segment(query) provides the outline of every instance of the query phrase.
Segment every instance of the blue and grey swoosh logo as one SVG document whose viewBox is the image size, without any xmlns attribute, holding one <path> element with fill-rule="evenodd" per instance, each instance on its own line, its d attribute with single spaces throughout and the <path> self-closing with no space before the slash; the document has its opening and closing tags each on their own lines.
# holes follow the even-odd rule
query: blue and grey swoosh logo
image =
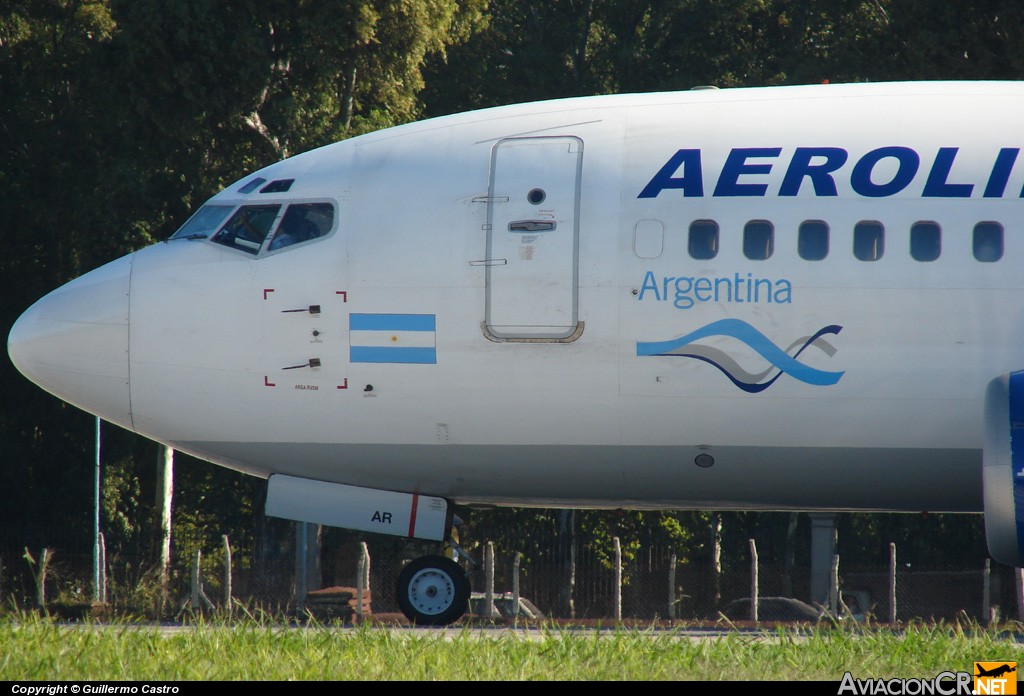
<svg viewBox="0 0 1024 696">
<path fill-rule="evenodd" d="M 824 337 L 828 335 L 838 335 L 843 327 L 836 325 L 826 326 L 810 336 L 800 337 L 783 350 L 750 324 L 738 319 L 724 319 L 712 323 L 676 339 L 657 342 L 637 342 L 637 356 L 666 356 L 691 358 L 707 362 L 721 371 L 739 388 L 749 393 L 757 393 L 765 390 L 784 374 L 811 385 L 824 386 L 836 384 L 845 373 L 820 370 L 799 362 L 798 357 L 811 346 L 831 356 L 837 351 Z M 711 337 L 732 337 L 744 343 L 770 363 L 771 367 L 760 373 L 747 372 L 725 352 L 696 342 Z"/>
</svg>

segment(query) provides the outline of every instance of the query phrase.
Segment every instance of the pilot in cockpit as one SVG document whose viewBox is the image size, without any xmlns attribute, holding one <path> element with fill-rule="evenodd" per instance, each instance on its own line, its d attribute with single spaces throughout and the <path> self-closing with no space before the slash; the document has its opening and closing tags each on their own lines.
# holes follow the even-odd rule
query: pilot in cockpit
<svg viewBox="0 0 1024 696">
<path fill-rule="evenodd" d="M 292 213 L 302 211 L 298 206 L 293 206 L 286 214 L 269 246 L 271 251 L 316 237 L 319 231 L 315 223 L 305 218 L 304 211 L 297 215 Z"/>
<path fill-rule="evenodd" d="M 250 216 L 249 211 L 243 208 L 240 212 L 235 221 L 234 236 L 251 242 L 257 245 L 261 243 L 265 234 L 260 231 Z"/>
</svg>

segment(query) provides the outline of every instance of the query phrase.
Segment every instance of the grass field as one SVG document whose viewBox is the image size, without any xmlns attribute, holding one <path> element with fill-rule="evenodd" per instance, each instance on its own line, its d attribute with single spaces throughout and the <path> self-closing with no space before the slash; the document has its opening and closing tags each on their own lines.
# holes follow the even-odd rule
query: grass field
<svg viewBox="0 0 1024 696">
<path fill-rule="evenodd" d="M 909 627 L 902 631 L 838 627 L 810 630 L 783 629 L 692 639 L 677 631 L 626 629 L 583 631 L 552 627 L 526 630 L 463 628 L 434 631 L 391 629 L 366 625 L 342 630 L 330 627 L 296 628 L 256 621 L 204 622 L 167 632 L 147 625 L 65 625 L 43 618 L 23 615 L 0 620 L 0 680 L 555 680 L 840 680 L 847 670 L 856 678 L 932 678 L 944 671 L 972 671 L 974 661 L 1024 661 L 1024 645 L 1014 639 L 1023 627 L 1013 625 L 1014 634 L 953 625 Z"/>
</svg>

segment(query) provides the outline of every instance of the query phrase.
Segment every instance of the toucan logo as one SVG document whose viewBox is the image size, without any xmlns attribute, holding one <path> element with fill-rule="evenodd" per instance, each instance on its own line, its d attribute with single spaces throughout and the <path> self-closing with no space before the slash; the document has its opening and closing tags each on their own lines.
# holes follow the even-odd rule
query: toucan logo
<svg viewBox="0 0 1024 696">
<path fill-rule="evenodd" d="M 810 385 L 827 386 L 836 384 L 845 373 L 821 370 L 810 366 L 798 359 L 805 351 L 812 347 L 831 357 L 837 350 L 824 337 L 831 335 L 838 335 L 843 327 L 836 325 L 826 326 L 809 336 L 800 337 L 783 349 L 747 322 L 737 319 L 722 319 L 675 339 L 656 342 L 636 342 L 637 356 L 661 356 L 691 358 L 711 364 L 727 377 L 739 388 L 749 393 L 758 393 L 770 387 L 784 374 Z M 750 348 L 771 364 L 767 369 L 757 373 L 744 370 L 736 360 L 723 350 L 699 342 L 706 338 L 734 338 Z"/>
</svg>

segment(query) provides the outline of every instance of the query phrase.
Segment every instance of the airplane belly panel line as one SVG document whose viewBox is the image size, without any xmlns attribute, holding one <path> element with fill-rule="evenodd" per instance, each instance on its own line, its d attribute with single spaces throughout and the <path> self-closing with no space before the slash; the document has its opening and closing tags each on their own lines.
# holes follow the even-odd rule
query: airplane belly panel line
<svg viewBox="0 0 1024 696">
<path fill-rule="evenodd" d="M 838 84 L 591 96 L 497 107 L 412 123 L 327 145 L 253 171 L 210 198 L 169 238 L 104 265 L 52 291 L 22 313 L 8 335 L 8 354 L 22 375 L 61 399 L 144 436 L 232 469 L 268 479 L 267 515 L 437 542 L 440 552 L 412 561 L 398 578 L 398 604 L 418 624 L 449 624 L 464 613 L 471 590 L 452 535 L 452 505 L 984 513 L 988 550 L 1002 564 L 1024 564 L 1024 272 L 1024 161 L 1019 144 L 1024 82 L 933 82 Z"/>
</svg>

